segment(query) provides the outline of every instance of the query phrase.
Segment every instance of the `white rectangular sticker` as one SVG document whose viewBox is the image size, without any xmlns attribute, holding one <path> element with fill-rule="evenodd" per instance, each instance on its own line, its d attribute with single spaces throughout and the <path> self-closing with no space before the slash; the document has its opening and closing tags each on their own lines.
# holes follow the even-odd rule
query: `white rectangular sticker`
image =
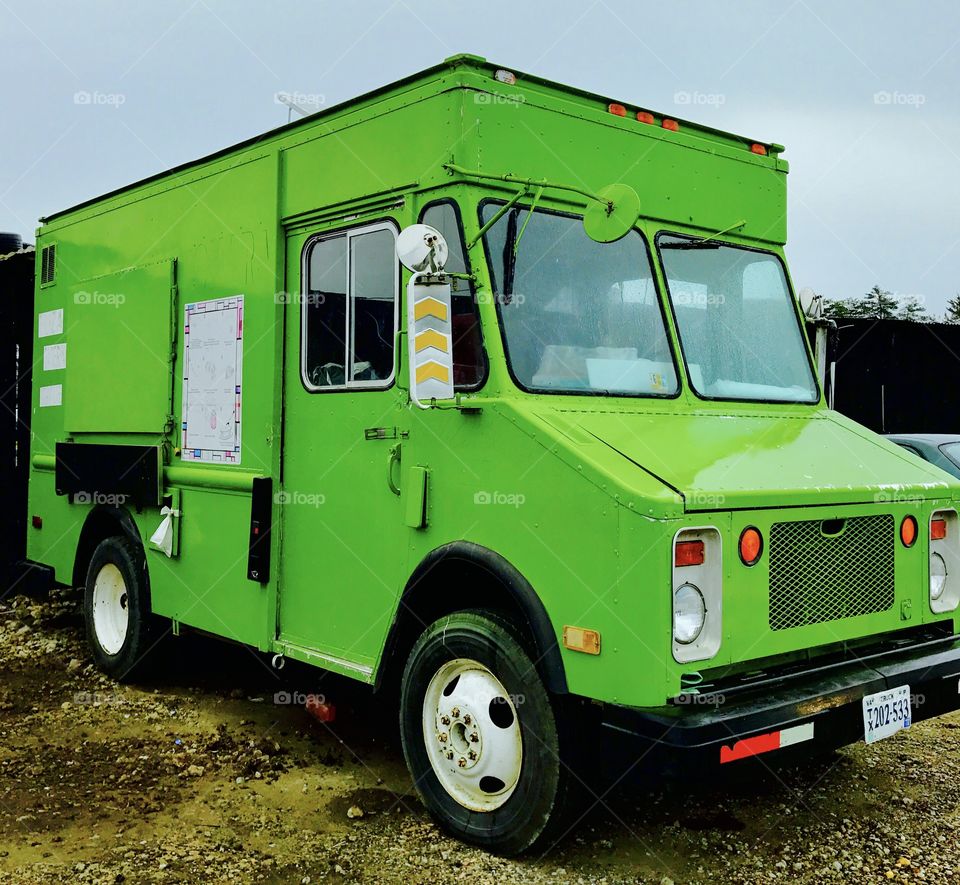
<svg viewBox="0 0 960 885">
<path fill-rule="evenodd" d="M 42 386 L 39 390 L 39 407 L 45 407 L 58 406 L 62 405 L 62 385 L 56 384 L 57 385 Z"/>
<path fill-rule="evenodd" d="M 215 463 L 239 464 L 241 460 L 242 351 L 243 339 L 243 295 L 186 304 L 185 309 L 182 419 L 182 460 Z"/>
<path fill-rule="evenodd" d="M 63 330 L 64 312 L 63 308 L 54 310 L 42 312 L 38 316 L 38 337 L 43 338 L 55 335 L 62 334 Z"/>
<path fill-rule="evenodd" d="M 66 368 L 66 343 L 50 345 L 44 346 L 43 353 L 43 369 L 46 371 L 64 369 Z"/>
<path fill-rule="evenodd" d="M 912 718 L 910 691 L 909 686 L 901 686 L 896 688 L 865 696 L 862 701 L 865 742 L 869 744 L 889 737 L 903 729 L 910 727 Z"/>
</svg>

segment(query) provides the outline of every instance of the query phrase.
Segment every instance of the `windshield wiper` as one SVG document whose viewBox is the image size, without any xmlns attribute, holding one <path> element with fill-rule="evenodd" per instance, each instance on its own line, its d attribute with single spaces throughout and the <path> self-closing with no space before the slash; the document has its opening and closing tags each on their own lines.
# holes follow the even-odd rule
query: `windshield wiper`
<svg viewBox="0 0 960 885">
<path fill-rule="evenodd" d="M 507 220 L 507 228 L 503 251 L 503 257 L 504 275 L 502 293 L 502 304 L 509 304 L 512 297 L 516 266 L 516 251 L 518 211 L 515 207 L 509 213 Z"/>
<path fill-rule="evenodd" d="M 707 238 L 698 240 L 694 239 L 688 240 L 660 243 L 659 246 L 662 249 L 717 249 L 726 244 L 717 241 L 716 238 L 737 229 L 741 228 L 747 223 L 745 219 L 737 222 L 723 229 L 712 234 Z"/>
</svg>

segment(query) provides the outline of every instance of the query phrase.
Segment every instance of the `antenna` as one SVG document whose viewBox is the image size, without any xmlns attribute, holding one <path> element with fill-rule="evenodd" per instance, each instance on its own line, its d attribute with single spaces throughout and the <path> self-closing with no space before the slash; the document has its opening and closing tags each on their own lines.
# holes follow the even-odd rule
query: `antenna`
<svg viewBox="0 0 960 885">
<path fill-rule="evenodd" d="M 295 101 L 287 92 L 277 92 L 274 97 L 275 102 L 285 105 L 288 109 L 288 118 L 287 123 L 291 122 L 293 111 L 297 112 L 300 116 L 308 116 L 314 112 L 306 109 Z"/>
</svg>

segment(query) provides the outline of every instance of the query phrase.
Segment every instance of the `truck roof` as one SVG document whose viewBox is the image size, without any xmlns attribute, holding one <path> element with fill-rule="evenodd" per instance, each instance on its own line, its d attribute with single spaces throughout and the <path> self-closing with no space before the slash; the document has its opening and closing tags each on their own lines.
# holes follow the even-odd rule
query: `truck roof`
<svg viewBox="0 0 960 885">
<path fill-rule="evenodd" d="M 658 113 L 645 106 L 627 102 L 620 104 L 609 97 L 556 82 L 517 70 L 496 65 L 477 55 L 463 53 L 450 56 L 441 63 L 371 91 L 290 122 L 195 159 L 164 170 L 42 217 L 40 221 L 46 224 L 75 212 L 174 175 L 191 170 L 254 147 L 263 148 L 288 136 L 309 129 L 357 107 L 435 80 L 439 81 L 456 69 L 470 69 L 484 72 L 494 78 L 515 76 L 515 87 L 520 90 L 534 90 L 542 95 L 553 95 L 582 105 L 595 111 L 598 106 L 615 108 L 631 115 L 644 114 L 675 121 L 686 132 L 717 144 L 747 147 L 758 145 L 772 157 L 777 157 L 784 149 L 782 145 L 758 141 L 686 120 L 675 115 Z M 787 171 L 787 162 L 778 159 L 777 164 L 781 171 Z"/>
</svg>

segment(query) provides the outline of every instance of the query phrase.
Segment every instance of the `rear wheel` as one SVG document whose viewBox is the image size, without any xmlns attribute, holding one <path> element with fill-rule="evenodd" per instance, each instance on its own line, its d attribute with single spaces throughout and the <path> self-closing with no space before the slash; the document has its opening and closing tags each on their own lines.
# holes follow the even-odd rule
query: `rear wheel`
<svg viewBox="0 0 960 885">
<path fill-rule="evenodd" d="M 146 667 L 146 659 L 159 638 L 151 619 L 146 569 L 142 548 L 125 537 L 118 536 L 105 539 L 96 548 L 89 563 L 84 594 L 84 611 L 87 641 L 94 659 L 99 668 L 120 682 L 142 675 Z"/>
<path fill-rule="evenodd" d="M 401 696 L 401 735 L 406 759 L 423 803 L 442 827 L 459 838 L 503 854 L 516 854 L 561 833 L 571 777 L 560 718 L 521 640 L 507 620 L 492 612 L 461 612 L 439 619 L 424 632 L 411 652 L 404 672 Z"/>
</svg>

